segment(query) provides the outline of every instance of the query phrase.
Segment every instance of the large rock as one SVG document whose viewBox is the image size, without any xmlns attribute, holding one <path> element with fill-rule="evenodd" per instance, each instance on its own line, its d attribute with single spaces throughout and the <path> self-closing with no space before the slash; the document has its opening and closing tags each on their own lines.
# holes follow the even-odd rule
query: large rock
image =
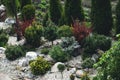
<svg viewBox="0 0 120 80">
<path fill-rule="evenodd" d="M 70 74 L 75 74 L 76 70 L 76 68 L 72 68 L 69 70 Z"/>
<path fill-rule="evenodd" d="M 60 62 L 56 62 L 58 63 L 55 63 L 51 69 L 51 72 L 58 72 L 59 71 L 58 68 L 59 63 L 60 64 L 64 65 L 64 63 Z"/>
<path fill-rule="evenodd" d="M 82 70 L 77 70 L 76 73 L 76 77 L 80 78 L 84 76 L 85 74 L 86 73 Z"/>
<path fill-rule="evenodd" d="M 0 73 L 0 80 L 12 80 L 8 75 Z"/>
<path fill-rule="evenodd" d="M 22 67 L 24 67 L 28 66 L 29 62 L 26 58 L 24 59 L 19 60 L 19 61 L 18 65 Z"/>
<path fill-rule="evenodd" d="M 36 59 L 38 55 L 37 54 L 36 52 L 31 51 L 26 53 L 26 57 L 29 61 L 32 60 Z"/>
<path fill-rule="evenodd" d="M 0 47 L 0 53 L 4 54 L 3 53 L 5 52 L 6 48 L 2 47 Z"/>
</svg>

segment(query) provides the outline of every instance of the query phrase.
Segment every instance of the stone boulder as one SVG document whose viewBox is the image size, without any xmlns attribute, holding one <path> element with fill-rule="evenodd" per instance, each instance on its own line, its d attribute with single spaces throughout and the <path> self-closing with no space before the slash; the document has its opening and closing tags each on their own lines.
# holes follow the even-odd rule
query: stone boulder
<svg viewBox="0 0 120 80">
<path fill-rule="evenodd" d="M 29 62 L 26 58 L 24 59 L 20 59 L 18 65 L 22 67 L 24 67 L 28 66 Z"/>
<path fill-rule="evenodd" d="M 77 70 L 76 73 L 76 77 L 80 78 L 84 76 L 85 74 L 86 73 L 82 70 Z"/>
<path fill-rule="evenodd" d="M 30 51 L 31 52 L 27 52 L 26 55 L 26 59 L 29 61 L 36 59 L 38 55 L 37 54 L 36 52 Z"/>
<path fill-rule="evenodd" d="M 6 49 L 7 48 L 1 47 L 0 48 L 0 55 L 2 53 L 3 55 L 4 53 Z"/>
</svg>

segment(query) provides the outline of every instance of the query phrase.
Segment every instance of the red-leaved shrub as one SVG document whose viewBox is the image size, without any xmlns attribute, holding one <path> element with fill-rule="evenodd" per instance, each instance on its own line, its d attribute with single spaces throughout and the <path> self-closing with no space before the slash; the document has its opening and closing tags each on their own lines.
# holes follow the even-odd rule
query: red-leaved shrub
<svg viewBox="0 0 120 80">
<path fill-rule="evenodd" d="M 72 26 L 73 28 L 72 32 L 73 30 L 73 34 L 77 41 L 81 44 L 81 41 L 90 34 L 92 30 L 91 29 L 86 27 L 84 23 L 80 23 L 77 19 L 76 22 L 75 20 Z"/>
</svg>

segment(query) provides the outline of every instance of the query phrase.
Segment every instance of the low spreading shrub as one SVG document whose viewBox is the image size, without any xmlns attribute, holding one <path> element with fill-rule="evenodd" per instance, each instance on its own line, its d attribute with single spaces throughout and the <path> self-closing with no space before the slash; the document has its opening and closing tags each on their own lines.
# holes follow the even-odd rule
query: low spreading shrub
<svg viewBox="0 0 120 80">
<path fill-rule="evenodd" d="M 109 49 L 110 49 L 111 45 L 111 39 L 110 38 L 103 35 L 100 35 L 95 34 L 91 35 L 85 38 L 82 43 L 82 47 L 84 48 L 84 53 L 90 54 L 94 54 L 98 51 L 95 50 L 99 49 L 105 51 Z"/>
<path fill-rule="evenodd" d="M 42 26 L 40 25 L 35 25 L 35 24 L 31 26 L 27 28 L 26 28 L 25 32 L 25 36 L 27 44 L 29 44 L 34 47 L 38 47 L 42 44 L 41 39 L 41 38 L 43 35 L 44 30 Z"/>
<path fill-rule="evenodd" d="M 8 46 L 5 52 L 6 58 L 9 60 L 14 60 L 23 56 L 25 56 L 25 50 L 21 47 L 23 46 L 19 46 L 15 45 L 17 46 Z"/>
<path fill-rule="evenodd" d="M 69 54 L 64 52 L 62 48 L 59 46 L 53 46 L 49 53 L 49 54 L 55 61 L 60 62 L 64 62 L 68 60 L 69 60 L 70 56 Z"/>
<path fill-rule="evenodd" d="M 45 54 L 45 55 L 49 53 L 50 49 L 48 48 L 44 48 L 41 50 L 41 54 Z"/>
<path fill-rule="evenodd" d="M 33 74 L 36 75 L 40 75 L 41 73 L 41 75 L 45 74 L 49 69 L 50 71 L 51 65 L 48 61 L 47 61 L 42 58 L 43 57 L 38 57 L 38 58 L 30 63 L 30 68 Z"/>
<path fill-rule="evenodd" d="M 80 46 L 78 42 L 76 41 L 74 37 L 62 37 L 61 40 L 60 46 L 63 48 L 64 52 L 65 52 L 72 56 L 78 55 L 76 51 L 76 53 L 74 52 L 76 48 L 79 48 Z"/>
<path fill-rule="evenodd" d="M 59 27 L 57 33 L 59 37 L 59 38 L 64 37 L 71 37 L 73 35 L 72 31 L 72 27 L 66 25 L 62 25 L 64 26 Z"/>
<path fill-rule="evenodd" d="M 82 63 L 81 67 L 82 66 L 84 68 L 92 68 L 94 63 L 94 61 L 90 58 L 86 58 Z"/>
</svg>

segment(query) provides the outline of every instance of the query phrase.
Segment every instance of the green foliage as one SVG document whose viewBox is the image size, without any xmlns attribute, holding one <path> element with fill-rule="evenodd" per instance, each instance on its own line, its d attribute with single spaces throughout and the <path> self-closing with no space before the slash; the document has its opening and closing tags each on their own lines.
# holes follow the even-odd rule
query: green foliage
<svg viewBox="0 0 120 80">
<path fill-rule="evenodd" d="M 8 36 L 4 33 L 0 33 L 0 46 L 3 47 L 5 46 L 8 41 Z"/>
<path fill-rule="evenodd" d="M 48 48 L 44 48 L 41 50 L 41 54 L 45 54 L 45 55 L 49 53 L 50 49 Z"/>
<path fill-rule="evenodd" d="M 45 74 L 49 69 L 50 71 L 51 65 L 48 61 L 47 61 L 42 58 L 43 57 L 38 57 L 38 58 L 30 63 L 30 68 L 33 74 L 36 75 L 40 75 L 41 73 L 41 75 Z"/>
<path fill-rule="evenodd" d="M 53 46 L 49 53 L 49 54 L 55 61 L 59 62 L 63 62 L 67 61 L 70 57 L 69 54 L 65 53 L 60 46 Z"/>
<path fill-rule="evenodd" d="M 25 55 L 25 50 L 21 47 L 23 46 L 8 46 L 5 52 L 6 58 L 9 60 L 14 60 L 21 57 Z"/>
<path fill-rule="evenodd" d="M 92 0 L 91 16 L 92 25 L 95 32 L 99 33 L 97 34 L 109 35 L 111 30 L 112 30 L 113 24 L 112 16 L 111 7 L 110 0 Z M 105 6 L 100 6 L 103 5 Z"/>
<path fill-rule="evenodd" d="M 31 26 L 27 28 L 26 27 L 25 34 L 26 42 L 32 46 L 35 47 L 39 47 L 41 44 L 41 38 L 43 35 L 44 30 L 42 26 L 40 25 L 33 25 Z"/>
<path fill-rule="evenodd" d="M 49 27 L 45 27 L 44 37 L 50 41 L 54 42 L 53 41 L 57 38 L 57 28 L 54 24 L 50 24 L 50 25 L 47 26 Z"/>
<path fill-rule="evenodd" d="M 46 27 L 47 27 L 46 23 L 47 23 L 49 16 L 48 12 L 47 12 L 44 17 L 43 22 L 43 26 Z"/>
<path fill-rule="evenodd" d="M 59 64 L 57 67 L 60 72 L 63 72 L 65 70 L 65 66 L 63 64 Z"/>
<path fill-rule="evenodd" d="M 50 0 L 49 4 L 50 3 L 49 9 L 50 15 L 50 17 L 51 21 L 55 23 L 57 26 L 59 23 L 59 21 L 62 15 L 62 6 L 60 2 L 60 0 Z"/>
<path fill-rule="evenodd" d="M 94 63 L 94 61 L 90 58 L 86 58 L 82 63 L 81 67 L 82 66 L 84 68 L 92 68 Z"/>
<path fill-rule="evenodd" d="M 27 5 L 23 7 L 22 12 L 22 18 L 25 20 L 29 20 L 34 18 L 35 16 L 35 7 L 32 5 Z"/>
<path fill-rule="evenodd" d="M 77 19 L 81 21 L 84 21 L 84 15 L 83 10 L 81 6 L 81 0 L 66 0 L 65 5 L 65 16 L 66 24 L 70 25 L 74 22 L 72 21 Z"/>
<path fill-rule="evenodd" d="M 20 5 L 19 0 L 5 0 L 5 5 L 7 12 L 10 16 L 15 16 L 15 17 L 17 21 L 17 15 L 18 9 Z"/>
<path fill-rule="evenodd" d="M 21 9 L 23 9 L 23 7 L 29 4 L 32 4 L 32 1 L 30 0 L 18 0 L 20 1 Z"/>
<path fill-rule="evenodd" d="M 70 76 L 70 80 L 74 80 L 75 78 L 75 77 L 72 73 Z"/>
<path fill-rule="evenodd" d="M 60 38 L 63 37 L 71 37 L 73 35 L 72 31 L 72 27 L 66 26 L 68 25 L 64 25 L 60 27 L 59 26 L 57 33 Z"/>
<path fill-rule="evenodd" d="M 82 80 L 90 80 L 90 79 L 87 74 L 80 79 Z"/>
<path fill-rule="evenodd" d="M 103 35 L 100 35 L 95 34 L 91 35 L 85 38 L 85 39 L 82 44 L 82 45 L 85 49 L 84 52 L 89 54 L 93 54 L 96 53 L 97 48 L 98 49 L 105 51 L 109 49 L 110 49 L 111 45 L 111 39 Z"/>
<path fill-rule="evenodd" d="M 120 62 L 120 55 L 119 57 L 120 53 L 120 49 L 119 51 L 120 47 L 120 41 L 117 41 L 112 47 L 112 48 L 105 52 L 106 53 L 101 56 L 103 57 L 101 57 L 99 62 L 94 65 L 97 69 L 98 67 L 98 71 L 97 80 L 119 80 L 120 78 L 120 73 L 119 75 L 120 71 L 120 64 L 119 66 Z"/>
<path fill-rule="evenodd" d="M 120 20 L 120 13 L 119 15 L 120 11 L 120 0 L 119 1 L 117 4 L 116 9 L 116 34 L 120 33 L 120 22 L 119 24 Z"/>
<path fill-rule="evenodd" d="M 61 47 L 63 48 L 64 52 L 68 53 L 69 55 L 74 56 L 75 54 L 74 49 L 75 51 L 75 47 L 79 45 L 79 44 L 75 39 L 74 37 L 62 37 L 61 41 L 62 39 L 62 42 L 60 44 Z"/>
</svg>

